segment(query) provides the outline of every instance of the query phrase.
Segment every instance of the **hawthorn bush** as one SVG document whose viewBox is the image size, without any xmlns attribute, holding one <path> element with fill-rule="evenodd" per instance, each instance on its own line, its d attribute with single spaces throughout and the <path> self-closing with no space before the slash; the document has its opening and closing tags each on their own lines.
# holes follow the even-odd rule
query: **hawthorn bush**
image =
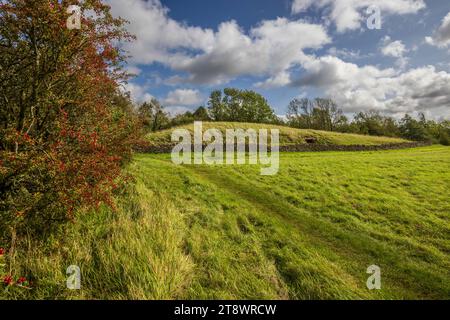
<svg viewBox="0 0 450 320">
<path fill-rule="evenodd" d="M 103 202 L 112 205 L 111 194 L 122 179 L 121 166 L 131 158 L 132 145 L 138 138 L 139 129 L 129 98 L 121 93 L 120 86 L 127 78 L 121 67 L 126 57 L 117 44 L 133 38 L 124 30 L 125 20 L 112 17 L 109 7 L 100 0 L 70 1 L 42 0 L 0 0 L 0 233 L 0 240 L 14 242 L 21 235 L 41 236 L 74 218 L 74 209 L 80 206 L 94 207 Z M 65 25 L 68 18 L 67 7 L 74 4 L 79 5 L 84 13 L 80 29 L 69 30 Z"/>
</svg>

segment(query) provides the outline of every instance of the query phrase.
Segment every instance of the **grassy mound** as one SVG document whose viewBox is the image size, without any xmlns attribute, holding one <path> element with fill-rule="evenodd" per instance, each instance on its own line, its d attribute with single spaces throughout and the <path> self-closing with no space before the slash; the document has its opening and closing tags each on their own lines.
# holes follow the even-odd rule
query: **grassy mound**
<svg viewBox="0 0 450 320">
<path fill-rule="evenodd" d="M 378 152 L 281 153 L 279 174 L 275 176 L 260 176 L 258 166 L 175 166 L 168 155 L 138 155 L 129 170 L 136 178 L 136 186 L 119 197 L 116 212 L 104 208 L 93 214 L 82 216 L 64 233 L 48 240 L 43 244 L 29 243 L 28 249 L 17 252 L 13 265 L 14 272 L 35 278 L 35 288 L 31 290 L 1 291 L 0 298 L 21 298 L 162 299 L 396 299 L 429 298 L 448 299 L 450 290 L 450 223 L 449 219 L 450 175 L 450 147 L 434 147 Z M 66 268 L 73 264 L 81 266 L 82 290 L 72 291 L 65 288 Z M 367 267 L 375 264 L 381 268 L 382 290 L 366 289 Z"/>
<path fill-rule="evenodd" d="M 280 145 L 306 144 L 306 138 L 314 138 L 317 144 L 326 145 L 365 145 L 370 146 L 377 145 L 403 143 L 408 141 L 398 138 L 380 137 L 352 134 L 348 134 L 332 132 L 314 130 L 298 129 L 282 126 L 263 124 L 224 122 L 203 122 L 203 131 L 214 128 L 220 130 L 224 136 L 227 129 L 256 129 L 278 129 L 280 133 Z M 193 124 L 190 124 L 150 134 L 147 137 L 151 145 L 156 146 L 172 145 L 171 138 L 171 133 L 176 129 L 186 129 L 193 133 Z"/>
</svg>

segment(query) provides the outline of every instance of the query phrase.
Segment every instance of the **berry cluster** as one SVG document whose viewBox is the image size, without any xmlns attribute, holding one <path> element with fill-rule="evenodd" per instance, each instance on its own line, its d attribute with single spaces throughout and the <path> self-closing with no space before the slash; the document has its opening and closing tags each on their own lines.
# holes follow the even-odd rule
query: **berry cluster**
<svg viewBox="0 0 450 320">
<path fill-rule="evenodd" d="M 0 247 L 0 279 L 2 279 L 2 281 L 3 285 L 7 287 L 14 286 L 25 288 L 30 288 L 31 286 L 31 281 L 30 281 L 25 277 L 19 277 L 15 279 L 14 279 L 12 275 L 2 275 L 3 272 L 4 274 L 4 269 L 6 265 L 4 262 L 4 257 L 6 253 L 5 249 Z"/>
</svg>

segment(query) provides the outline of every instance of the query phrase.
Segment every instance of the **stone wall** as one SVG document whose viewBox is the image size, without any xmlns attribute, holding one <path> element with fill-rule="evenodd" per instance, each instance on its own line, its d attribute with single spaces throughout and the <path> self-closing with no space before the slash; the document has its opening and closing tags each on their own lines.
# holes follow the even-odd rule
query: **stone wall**
<svg viewBox="0 0 450 320">
<path fill-rule="evenodd" d="M 309 144 L 289 145 L 280 147 L 280 151 L 285 152 L 311 152 L 334 151 L 368 151 L 387 150 L 391 150 L 413 148 L 418 147 L 429 146 L 433 143 L 425 142 L 407 142 L 405 143 L 386 144 L 378 145 L 331 145 Z"/>
<path fill-rule="evenodd" d="M 427 146 L 432 144 L 428 142 L 408 142 L 404 143 L 389 144 L 375 145 L 334 145 L 312 144 L 283 145 L 279 147 L 280 152 L 313 152 L 336 151 L 366 151 L 389 150 L 403 149 Z M 176 144 L 170 145 L 161 145 L 157 146 L 153 145 L 136 147 L 134 151 L 141 153 L 152 153 L 156 154 L 167 153 L 171 153 L 173 148 Z M 203 145 L 203 149 L 206 148 L 207 145 Z M 223 150 L 226 150 L 225 145 Z"/>
</svg>

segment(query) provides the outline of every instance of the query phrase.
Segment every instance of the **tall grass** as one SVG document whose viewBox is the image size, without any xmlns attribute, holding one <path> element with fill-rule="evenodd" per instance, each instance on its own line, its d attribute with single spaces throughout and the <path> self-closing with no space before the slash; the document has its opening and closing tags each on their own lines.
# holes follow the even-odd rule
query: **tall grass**
<svg viewBox="0 0 450 320">
<path fill-rule="evenodd" d="M 80 212 L 74 224 L 55 236 L 44 241 L 25 240 L 17 252 L 11 267 L 15 274 L 26 275 L 34 280 L 34 287 L 31 291 L 12 287 L 8 291 L 0 292 L 0 298 L 67 299 L 177 299 L 189 285 L 193 267 L 190 257 L 183 252 L 182 245 L 185 230 L 180 212 L 164 197 L 147 188 L 137 176 L 136 184 L 119 196 L 116 211 L 103 207 L 96 212 Z M 66 288 L 66 270 L 71 264 L 81 267 L 81 291 L 71 291 Z M 137 170 L 137 163 L 129 171 Z"/>
<path fill-rule="evenodd" d="M 450 147 L 434 147 L 379 152 L 321 153 L 297 153 L 281 154 L 279 175 L 273 176 L 260 176 L 259 166 L 175 166 L 168 155 L 138 155 L 128 170 L 137 181 L 117 197 L 117 211 L 102 207 L 98 212 L 80 212 L 76 222 L 52 237 L 39 242 L 29 240 L 21 243 L 11 264 L 14 274 L 32 277 L 35 283 L 32 290 L 13 288 L 0 292 L 0 298 L 69 299 L 370 299 L 448 299 L 450 295 L 450 202 Z M 67 290 L 65 269 L 70 265 L 79 265 L 82 272 L 82 290 L 75 291 Z M 382 273 L 382 290 L 367 290 L 367 267 L 374 264 L 380 266 Z"/>
</svg>

